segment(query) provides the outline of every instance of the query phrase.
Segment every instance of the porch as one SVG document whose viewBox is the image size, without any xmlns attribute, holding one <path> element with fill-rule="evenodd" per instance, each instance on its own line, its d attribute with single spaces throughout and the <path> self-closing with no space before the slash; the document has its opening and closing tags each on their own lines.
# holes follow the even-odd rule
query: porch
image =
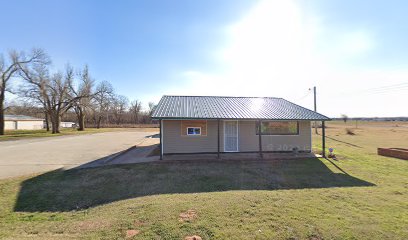
<svg viewBox="0 0 408 240">
<path fill-rule="evenodd" d="M 317 156 L 313 153 L 287 153 L 289 152 L 281 153 L 262 153 L 262 158 L 258 152 L 250 153 L 241 153 L 237 152 L 235 153 L 203 153 L 181 154 L 166 154 L 163 159 L 165 161 L 223 161 L 227 160 L 236 161 L 245 160 L 252 161 L 256 161 L 263 160 L 261 161 L 270 160 L 295 160 L 316 158 Z"/>
</svg>

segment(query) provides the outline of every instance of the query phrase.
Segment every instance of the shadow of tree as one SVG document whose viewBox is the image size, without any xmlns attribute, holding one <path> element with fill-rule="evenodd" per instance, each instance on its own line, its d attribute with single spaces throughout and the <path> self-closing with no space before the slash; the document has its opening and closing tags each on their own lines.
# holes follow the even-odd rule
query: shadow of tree
<svg viewBox="0 0 408 240">
<path fill-rule="evenodd" d="M 374 184 L 343 173 L 332 172 L 322 161 L 316 158 L 295 160 L 251 161 L 234 161 L 164 162 L 159 162 L 139 164 L 132 164 L 83 169 L 64 170 L 60 169 L 34 177 L 23 182 L 16 203 L 14 210 L 28 212 L 57 212 L 84 209 L 120 200 L 158 194 L 193 193 L 238 190 L 265 190 L 342 187 L 374 186 Z"/>
</svg>

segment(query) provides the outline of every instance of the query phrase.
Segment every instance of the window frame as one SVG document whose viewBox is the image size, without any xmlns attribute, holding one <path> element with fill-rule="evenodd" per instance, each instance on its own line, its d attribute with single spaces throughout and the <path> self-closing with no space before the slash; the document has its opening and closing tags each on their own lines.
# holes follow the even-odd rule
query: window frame
<svg viewBox="0 0 408 240">
<path fill-rule="evenodd" d="M 202 128 L 200 127 L 186 127 L 186 136 L 202 136 Z M 200 133 L 201 134 L 189 134 L 189 128 L 198 129 L 199 129 Z M 195 132 L 194 130 L 193 132 Z"/>
<path fill-rule="evenodd" d="M 300 127 L 299 121 L 271 121 L 267 120 L 265 121 L 261 121 L 261 125 L 264 122 L 296 122 L 296 125 L 297 129 L 296 133 L 290 133 L 284 134 L 286 133 L 276 134 L 272 134 L 262 133 L 261 131 L 261 136 L 299 136 L 300 132 L 300 130 L 299 125 Z M 255 125 L 256 135 L 257 136 L 259 136 L 259 131 L 260 125 L 258 120 Z"/>
</svg>

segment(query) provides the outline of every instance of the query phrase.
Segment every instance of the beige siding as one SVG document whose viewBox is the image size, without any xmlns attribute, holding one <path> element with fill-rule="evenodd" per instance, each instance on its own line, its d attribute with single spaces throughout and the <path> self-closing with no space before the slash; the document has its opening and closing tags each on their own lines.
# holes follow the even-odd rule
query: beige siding
<svg viewBox="0 0 408 240">
<path fill-rule="evenodd" d="M 205 152 L 217 152 L 217 120 L 207 120 L 208 132 L 207 136 L 181 136 L 181 122 L 177 120 L 163 120 L 163 141 L 164 153 L 182 153 Z M 311 141 L 311 130 L 309 121 L 299 121 L 299 135 L 281 136 L 262 136 L 263 151 L 290 151 L 295 147 L 302 151 L 310 151 Z M 256 121 L 238 121 L 239 127 L 238 132 L 239 136 L 239 152 L 253 152 L 259 150 L 259 137 L 256 133 Z M 224 135 L 223 137 L 224 126 L 223 121 L 220 122 L 220 151 L 224 152 Z"/>
<path fill-rule="evenodd" d="M 7 121 L 3 122 L 5 123 L 5 130 L 15 130 L 16 125 L 16 121 Z"/>
<path fill-rule="evenodd" d="M 262 136 L 262 151 L 291 151 L 295 147 L 302 151 L 310 151 L 311 141 L 311 129 L 309 121 L 299 121 L 299 135 L 266 135 Z M 239 151 L 259 151 L 259 137 L 256 133 L 256 121 L 240 121 L 239 128 L 240 137 L 239 140 Z"/>
<path fill-rule="evenodd" d="M 213 120 L 207 120 L 207 136 L 190 136 L 181 134 L 181 121 L 177 120 L 163 120 L 163 143 L 164 153 L 183 153 L 206 152 L 217 152 L 217 121 Z"/>
<path fill-rule="evenodd" d="M 31 130 L 42 129 L 43 127 L 43 122 L 42 120 L 24 121 L 12 121 L 9 120 L 5 121 L 5 129 L 8 130 L 15 130 L 15 122 L 17 122 L 17 129 L 20 130 Z"/>
</svg>

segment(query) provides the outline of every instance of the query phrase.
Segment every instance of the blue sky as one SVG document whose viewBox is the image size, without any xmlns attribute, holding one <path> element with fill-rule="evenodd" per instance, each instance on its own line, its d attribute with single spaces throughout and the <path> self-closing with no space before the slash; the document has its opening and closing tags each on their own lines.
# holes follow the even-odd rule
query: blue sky
<svg viewBox="0 0 408 240">
<path fill-rule="evenodd" d="M 44 1 L 0 0 L 2 11 L 0 18 L 3 28 L 0 40 L 0 52 L 4 53 L 9 49 L 28 50 L 35 46 L 45 49 L 52 58 L 54 68 L 61 69 L 68 62 L 77 68 L 87 63 L 96 81 L 107 80 L 113 84 L 117 92 L 132 99 L 157 102 L 163 94 L 199 95 L 276 96 L 286 98 L 309 108 L 313 107 L 312 96 L 308 89 L 316 85 L 318 89 L 318 110 L 324 114 L 335 117 L 343 113 L 353 116 L 408 116 L 408 47 L 408 16 L 405 12 L 408 7 L 407 1 L 338 0 L 282 1 L 219 0 L 147 1 Z"/>
</svg>

